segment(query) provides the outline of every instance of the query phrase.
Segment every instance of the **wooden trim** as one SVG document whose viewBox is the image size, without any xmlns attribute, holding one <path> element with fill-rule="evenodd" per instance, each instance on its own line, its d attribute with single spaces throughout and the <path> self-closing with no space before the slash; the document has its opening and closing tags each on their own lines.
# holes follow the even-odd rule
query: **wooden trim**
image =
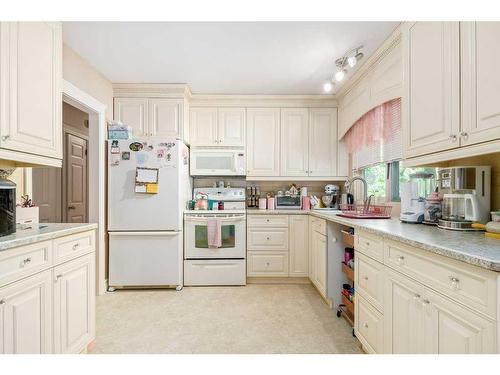
<svg viewBox="0 0 500 375">
<path fill-rule="evenodd" d="M 302 182 L 319 181 L 345 181 L 349 178 L 346 176 L 324 176 L 326 177 L 318 176 L 309 177 L 291 176 L 246 176 L 246 181 L 287 181 Z"/>
<path fill-rule="evenodd" d="M 62 167 L 62 160 L 23 152 L 6 149 L 0 149 L 0 165 L 15 167 L 44 167 L 48 166 L 55 167 Z"/>
<path fill-rule="evenodd" d="M 296 284 L 305 285 L 310 283 L 308 277 L 247 277 L 247 284 Z"/>
<path fill-rule="evenodd" d="M 136 97 L 179 98 L 183 99 L 190 96 L 191 92 L 187 84 L 142 84 L 122 83 L 113 84 L 114 97 Z"/>
<path fill-rule="evenodd" d="M 498 153 L 500 150 L 500 139 L 495 141 L 487 142 L 474 145 L 461 147 L 441 152 L 405 159 L 402 162 L 402 166 L 407 167 L 413 167 L 423 165 L 430 165 L 457 159 L 487 154 Z"/>
<path fill-rule="evenodd" d="M 330 95 L 238 95 L 229 95 L 193 94 L 189 99 L 189 107 L 244 107 L 248 108 L 275 107 L 280 107 L 285 108 L 289 107 L 312 108 L 337 107 L 338 103 L 336 99 Z"/>
</svg>

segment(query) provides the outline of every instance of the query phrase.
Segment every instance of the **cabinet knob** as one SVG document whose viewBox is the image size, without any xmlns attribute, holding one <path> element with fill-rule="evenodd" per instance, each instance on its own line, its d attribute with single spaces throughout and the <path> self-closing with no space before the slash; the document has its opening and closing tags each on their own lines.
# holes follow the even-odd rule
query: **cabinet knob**
<svg viewBox="0 0 500 375">
<path fill-rule="evenodd" d="M 5 299 L 0 299 L 0 305 L 2 305 L 6 303 Z"/>
<path fill-rule="evenodd" d="M 77 250 L 79 248 L 80 244 L 79 243 L 75 243 L 77 244 L 74 244 L 72 248 L 73 250 Z"/>
<path fill-rule="evenodd" d="M 60 278 L 62 278 L 63 275 L 62 274 L 57 274 L 59 275 L 56 275 L 55 279 L 56 283 Z"/>
<path fill-rule="evenodd" d="M 420 299 L 421 295 L 420 297 L 420 294 L 416 293 L 416 295 L 415 293 L 413 298 L 416 300 Z"/>
<path fill-rule="evenodd" d="M 452 276 L 449 276 L 449 277 L 451 284 L 452 288 L 455 289 L 459 289 L 459 284 L 460 280 L 456 277 Z"/>
<path fill-rule="evenodd" d="M 29 257 L 25 259 L 21 262 L 20 266 L 23 267 L 27 264 L 31 262 L 31 258 Z"/>
<path fill-rule="evenodd" d="M 269 266 L 271 264 L 268 262 L 266 262 L 266 265 Z"/>
<path fill-rule="evenodd" d="M 424 306 L 424 307 L 430 304 L 430 301 L 426 299 L 422 300 L 422 306 Z"/>
<path fill-rule="evenodd" d="M 368 276 L 363 276 L 362 279 L 366 281 L 368 281 L 369 277 L 368 279 Z"/>
<path fill-rule="evenodd" d="M 267 240 L 270 240 L 270 237 L 267 237 Z"/>
<path fill-rule="evenodd" d="M 368 328 L 368 324 L 367 323 L 363 323 L 363 326 L 364 328 Z"/>
<path fill-rule="evenodd" d="M 450 134 L 449 137 L 452 142 L 456 142 L 457 140 L 457 135 L 453 134 Z"/>
<path fill-rule="evenodd" d="M 460 135 L 463 139 L 467 139 L 469 135 L 468 132 L 461 132 Z"/>
<path fill-rule="evenodd" d="M 10 137 L 10 135 L 5 135 L 7 136 L 3 136 L 1 137 L 2 141 L 5 141 L 9 139 Z"/>
<path fill-rule="evenodd" d="M 404 258 L 405 260 L 404 256 L 399 256 L 397 259 L 398 262 L 401 266 L 404 262 Z"/>
</svg>

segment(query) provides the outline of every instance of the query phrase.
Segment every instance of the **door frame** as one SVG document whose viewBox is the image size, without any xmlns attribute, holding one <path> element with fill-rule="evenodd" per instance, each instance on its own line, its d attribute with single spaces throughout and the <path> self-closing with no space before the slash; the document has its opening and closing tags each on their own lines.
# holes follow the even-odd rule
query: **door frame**
<svg viewBox="0 0 500 375">
<path fill-rule="evenodd" d="M 62 101 L 73 106 L 89 115 L 89 131 L 87 164 L 88 170 L 88 221 L 98 224 L 96 240 L 96 295 L 103 295 L 107 290 L 106 270 L 106 241 L 105 230 L 106 208 L 106 194 L 105 173 L 106 169 L 105 154 L 106 126 L 105 115 L 106 105 L 67 81 L 63 79 L 62 90 Z"/>
</svg>

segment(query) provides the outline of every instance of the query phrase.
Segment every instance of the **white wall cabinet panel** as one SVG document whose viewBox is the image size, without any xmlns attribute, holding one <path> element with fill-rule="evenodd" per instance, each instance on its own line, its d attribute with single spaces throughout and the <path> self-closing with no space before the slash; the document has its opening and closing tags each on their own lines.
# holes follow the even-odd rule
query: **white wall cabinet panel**
<svg viewBox="0 0 500 375">
<path fill-rule="evenodd" d="M 51 271 L 48 270 L 14 283 L 0 289 L 0 353 L 7 354 L 47 354 L 52 352 L 52 284 Z"/>
<path fill-rule="evenodd" d="M 246 138 L 246 112 L 245 108 L 218 108 L 218 117 L 217 136 L 219 145 L 224 146 L 244 147 Z"/>
<path fill-rule="evenodd" d="M 95 307 L 95 278 L 93 265 L 95 260 L 93 253 L 55 267 L 53 271 L 54 277 L 54 345 L 55 353 L 65 354 L 70 353 L 78 353 L 94 337 Z"/>
<path fill-rule="evenodd" d="M 190 123 L 190 141 L 192 146 L 212 146 L 216 145 L 218 141 L 217 136 L 217 108 L 191 108 L 189 121 Z"/>
<path fill-rule="evenodd" d="M 337 176 L 337 108 L 318 108 L 316 109 L 310 109 L 309 136 L 309 176 Z"/>
<path fill-rule="evenodd" d="M 309 146 L 308 142 L 309 134 L 309 113 L 308 109 L 299 108 L 297 109 L 289 108 L 281 109 L 281 176 L 308 176 L 309 160 Z"/>
<path fill-rule="evenodd" d="M 500 75 L 499 71 L 500 61 L 500 53 L 497 48 L 491 48 L 497 44 L 500 37 L 500 22 L 464 22 L 460 24 L 461 32 L 462 92 L 462 119 L 461 144 L 466 145 L 500 139 Z"/>
<path fill-rule="evenodd" d="M 308 277 L 309 273 L 309 232 L 308 217 L 305 215 L 290 215 L 289 218 L 289 259 L 290 263 L 289 270 L 289 276 L 294 277 Z"/>
<path fill-rule="evenodd" d="M 405 157 L 411 157 L 459 147 L 460 120 L 459 73 L 459 22 L 416 22 L 414 23 L 405 23 L 402 31 L 403 41 L 405 69 L 405 87 L 402 106 L 403 133 L 405 145 Z"/>
<path fill-rule="evenodd" d="M 114 119 L 121 122 L 126 125 L 131 127 L 133 131 L 133 137 L 138 138 L 150 135 L 147 124 L 148 120 L 148 102 L 146 98 L 114 98 Z"/>
<path fill-rule="evenodd" d="M 280 108 L 248 108 L 247 113 L 247 176 L 279 176 L 280 168 Z"/>
<path fill-rule="evenodd" d="M 0 147 L 6 149 L 54 158 L 62 160 L 62 27 L 60 23 L 46 22 L 7 22 L 0 24 L 0 95 L 2 99 L 0 105 Z"/>
<path fill-rule="evenodd" d="M 324 220 L 312 218 L 309 226 L 310 234 L 310 255 L 309 260 L 311 264 L 309 269 L 310 271 L 309 277 L 311 281 L 316 287 L 320 294 L 325 298 L 327 298 L 327 250 L 328 252 L 327 236 L 317 231 L 316 228 L 315 222 L 323 222 Z"/>
<path fill-rule="evenodd" d="M 150 99 L 148 103 L 148 108 L 149 112 L 148 117 L 149 120 L 148 133 L 152 136 L 174 139 L 180 136 L 181 132 L 180 128 L 183 121 L 182 110 L 182 102 L 178 100 L 166 99 Z"/>
</svg>

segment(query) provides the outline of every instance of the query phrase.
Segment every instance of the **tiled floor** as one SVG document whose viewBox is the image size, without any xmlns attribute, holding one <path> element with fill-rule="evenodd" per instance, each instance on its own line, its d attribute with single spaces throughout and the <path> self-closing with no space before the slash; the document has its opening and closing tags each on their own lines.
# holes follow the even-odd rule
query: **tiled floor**
<svg viewBox="0 0 500 375">
<path fill-rule="evenodd" d="M 329 309 L 311 285 L 263 285 L 251 284 L 244 287 L 186 287 L 180 293 L 173 290 L 145 291 L 117 291 L 98 298 L 97 303 L 97 315 L 96 340 L 92 353 L 298 353 L 361 353 L 360 345 L 352 335 L 352 331 L 343 318 L 337 318 L 334 310 Z"/>
</svg>

